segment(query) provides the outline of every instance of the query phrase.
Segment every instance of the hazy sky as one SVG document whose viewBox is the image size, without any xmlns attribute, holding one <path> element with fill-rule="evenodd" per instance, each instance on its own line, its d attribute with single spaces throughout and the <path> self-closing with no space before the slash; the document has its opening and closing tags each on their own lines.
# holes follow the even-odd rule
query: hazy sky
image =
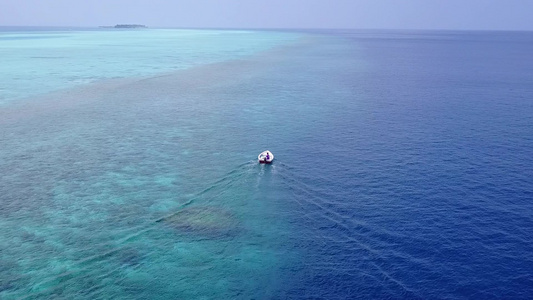
<svg viewBox="0 0 533 300">
<path fill-rule="evenodd" d="M 122 23 L 144 24 L 150 27 L 204 27 L 237 28 L 356 28 L 419 29 L 466 29 L 533 30 L 533 0 L 0 0 L 0 26 L 26 25 L 31 26 L 88 26 L 111 25 Z"/>
</svg>

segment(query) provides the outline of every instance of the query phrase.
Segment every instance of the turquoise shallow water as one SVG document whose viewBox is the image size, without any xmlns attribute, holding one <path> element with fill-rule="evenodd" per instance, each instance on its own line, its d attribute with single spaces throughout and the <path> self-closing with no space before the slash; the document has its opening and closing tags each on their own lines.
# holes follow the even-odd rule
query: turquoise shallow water
<svg viewBox="0 0 533 300">
<path fill-rule="evenodd" d="M 0 299 L 207 299 L 502 298 L 528 299 L 532 293 L 532 200 L 533 114 L 531 76 L 531 33 L 322 31 L 302 32 L 231 32 L 177 31 L 68 32 L 68 39 L 50 37 L 64 32 L 26 32 L 44 40 L 26 51 L 40 53 L 45 44 L 54 49 L 78 39 L 97 46 L 112 35 L 121 48 L 121 56 L 103 45 L 85 53 L 92 54 L 102 51 L 99 62 L 70 48 L 65 52 L 82 61 L 73 65 L 86 66 L 90 60 L 97 68 L 86 70 L 90 83 L 70 83 L 74 68 L 66 59 L 53 65 L 62 75 L 35 76 L 35 89 L 7 88 L 0 111 L 0 171 Z M 271 166 L 258 165 L 256 155 L 267 148 L 277 157 Z M 153 53 L 187 58 L 187 63 L 168 65 Z M 30 82 L 25 76 L 28 62 L 22 58 L 19 77 Z M 52 76 L 54 84 L 40 91 L 39 84 Z M 20 33 L 9 33 L 10 40 L 21 45 Z M 156 46 L 145 41 L 176 39 Z M 5 45 L 2 53 L 20 56 Z M 138 67 L 137 60 L 155 68 Z M 9 81 L 17 77 L 2 73 Z"/>
<path fill-rule="evenodd" d="M 287 33 L 242 31 L 155 29 L 131 30 L 78 30 L 69 28 L 50 30 L 43 28 L 0 28 L 0 54 L 3 58 L 0 76 L 0 104 L 11 100 L 89 83 L 104 79 L 149 76 L 179 69 L 184 69 L 197 65 L 218 62 L 268 49 L 296 38 L 296 34 Z"/>
<path fill-rule="evenodd" d="M 102 82 L 17 101 L 13 99 L 2 111 L 2 248 L 1 294 L 8 298 L 173 298 L 199 298 L 272 297 L 282 279 L 278 271 L 296 254 L 283 248 L 289 221 L 278 218 L 275 208 L 279 201 L 267 187 L 278 181 L 276 169 L 258 166 L 253 159 L 256 149 L 265 145 L 244 148 L 226 143 L 227 134 L 221 134 L 229 124 L 225 121 L 239 104 L 224 91 L 257 72 L 250 62 L 232 62 L 209 65 L 213 61 L 240 57 L 251 52 L 271 48 L 280 42 L 278 38 L 251 32 L 236 44 L 231 38 L 241 32 L 217 33 L 200 31 L 193 46 L 186 35 L 184 41 L 186 50 L 173 49 L 174 43 L 159 48 L 181 57 L 194 56 L 182 69 L 194 64 L 207 66 L 176 73 L 167 73 L 151 78 L 142 70 L 127 74 L 144 76 Z M 94 62 L 102 76 L 108 76 L 106 63 Z M 161 31 L 142 33 L 141 39 L 161 37 Z M 114 38 L 120 39 L 138 32 L 118 32 Z M 89 32 L 103 37 L 113 32 Z M 169 39 L 177 38 L 174 31 L 169 31 Z M 257 41 L 262 39 L 265 46 L 257 48 Z M 84 38 L 87 32 L 81 32 L 75 39 Z M 126 65 L 130 57 L 116 63 Z M 55 80 L 65 82 L 68 74 Z M 139 56 L 126 48 L 127 55 Z M 151 54 L 140 53 L 146 61 Z M 216 34 L 224 35 L 224 42 L 217 38 Z M 222 48 L 212 48 L 214 43 L 220 43 Z M 72 71 L 67 62 L 66 73 Z M 99 77 L 89 72 L 89 78 Z"/>
</svg>

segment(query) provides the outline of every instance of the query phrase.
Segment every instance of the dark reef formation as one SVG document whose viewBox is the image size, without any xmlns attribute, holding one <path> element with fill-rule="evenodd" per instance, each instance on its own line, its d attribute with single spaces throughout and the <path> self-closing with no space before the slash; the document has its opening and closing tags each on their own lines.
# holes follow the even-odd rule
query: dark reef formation
<svg viewBox="0 0 533 300">
<path fill-rule="evenodd" d="M 165 218 L 161 221 L 171 227 L 183 233 L 188 233 L 213 238 L 221 238 L 233 236 L 239 231 L 239 223 L 234 215 L 230 212 L 222 208 L 209 206 L 204 206 L 202 207 L 187 207 L 173 215 Z"/>
</svg>

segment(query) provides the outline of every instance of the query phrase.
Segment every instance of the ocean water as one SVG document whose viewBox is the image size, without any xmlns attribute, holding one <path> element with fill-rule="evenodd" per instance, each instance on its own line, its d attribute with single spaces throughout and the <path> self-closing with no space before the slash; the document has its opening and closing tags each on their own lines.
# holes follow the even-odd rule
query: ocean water
<svg viewBox="0 0 533 300">
<path fill-rule="evenodd" d="M 65 30 L 16 30 L 4 28 L 0 37 L 0 299 L 516 299 L 533 298 L 533 110 L 533 32 L 367 31 L 338 31 Z M 255 156 L 267 148 L 276 155 L 273 165 L 258 165 Z"/>
<path fill-rule="evenodd" d="M 198 65 L 218 62 L 268 49 L 295 38 L 294 34 L 272 32 L 260 35 L 244 30 L 223 31 L 209 30 L 173 30 L 169 29 L 137 30 L 84 30 L 68 28 L 42 28 L 6 27 L 0 29 L 0 54 L 3 58 L 0 76 L 0 105 L 11 100 L 108 79 L 148 76 L 156 76 L 166 72 L 189 68 Z"/>
</svg>

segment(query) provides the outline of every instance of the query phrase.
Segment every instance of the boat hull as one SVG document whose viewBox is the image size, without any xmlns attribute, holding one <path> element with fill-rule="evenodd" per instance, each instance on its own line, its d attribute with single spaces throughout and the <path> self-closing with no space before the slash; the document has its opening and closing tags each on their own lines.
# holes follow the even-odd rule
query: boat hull
<svg viewBox="0 0 533 300">
<path fill-rule="evenodd" d="M 269 164 L 273 162 L 274 156 L 270 151 L 266 150 L 258 155 L 258 159 L 259 163 L 264 164 Z M 268 152 L 269 159 L 266 158 L 267 154 Z"/>
</svg>

